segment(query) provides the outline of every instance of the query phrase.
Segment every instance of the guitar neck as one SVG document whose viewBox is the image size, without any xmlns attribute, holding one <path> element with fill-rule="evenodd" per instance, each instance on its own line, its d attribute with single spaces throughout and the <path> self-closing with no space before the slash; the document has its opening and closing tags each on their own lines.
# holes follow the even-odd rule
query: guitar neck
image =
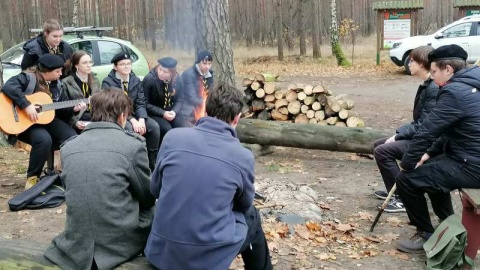
<svg viewBox="0 0 480 270">
<path fill-rule="evenodd" d="M 85 104 L 89 104 L 89 100 L 88 98 L 86 99 L 70 100 L 66 101 L 49 103 L 50 104 L 43 104 L 42 107 L 42 111 L 46 111 L 53 110 L 61 109 L 65 108 L 74 107 L 81 102 L 84 102 Z"/>
</svg>

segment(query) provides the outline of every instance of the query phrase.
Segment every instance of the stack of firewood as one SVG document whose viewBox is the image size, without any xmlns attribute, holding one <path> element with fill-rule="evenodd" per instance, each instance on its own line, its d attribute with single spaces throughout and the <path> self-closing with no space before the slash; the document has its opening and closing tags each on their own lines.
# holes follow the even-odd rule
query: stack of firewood
<svg viewBox="0 0 480 270">
<path fill-rule="evenodd" d="M 323 125 L 328 125 L 354 127 L 363 127 L 364 123 L 352 109 L 354 108 L 354 102 L 345 95 L 334 96 L 334 94 L 324 86 L 318 85 L 291 84 L 285 89 L 277 89 L 276 80 L 277 76 L 269 74 L 259 74 L 252 78 L 247 78 L 243 79 L 242 84 L 245 88 L 245 100 L 248 106 L 248 112 L 245 113 L 245 117 L 266 120 L 270 120 L 285 121 L 297 123 L 309 123 Z"/>
</svg>

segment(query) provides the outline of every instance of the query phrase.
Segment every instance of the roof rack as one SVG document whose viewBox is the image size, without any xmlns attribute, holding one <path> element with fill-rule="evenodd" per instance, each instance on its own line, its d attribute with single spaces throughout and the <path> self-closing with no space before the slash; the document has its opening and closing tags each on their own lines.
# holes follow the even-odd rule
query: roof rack
<svg viewBox="0 0 480 270">
<path fill-rule="evenodd" d="M 66 27 L 63 29 L 64 33 L 76 33 L 78 38 L 83 38 L 83 33 L 86 32 L 95 32 L 98 37 L 102 37 L 102 31 L 109 31 L 113 30 L 114 27 L 103 27 L 91 26 L 88 26 L 84 27 Z M 44 29 L 29 29 L 30 32 L 35 33 L 42 33 Z"/>
</svg>

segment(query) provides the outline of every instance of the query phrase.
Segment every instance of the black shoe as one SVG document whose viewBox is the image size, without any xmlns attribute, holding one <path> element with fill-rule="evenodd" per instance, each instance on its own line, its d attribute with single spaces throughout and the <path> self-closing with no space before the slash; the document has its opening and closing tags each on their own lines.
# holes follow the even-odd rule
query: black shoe
<svg viewBox="0 0 480 270">
<path fill-rule="evenodd" d="M 401 251 L 408 253 L 424 253 L 423 245 L 428 239 L 431 235 L 430 233 L 420 232 L 422 231 L 418 231 L 409 239 L 401 239 L 396 242 L 396 248 Z"/>
<path fill-rule="evenodd" d="M 406 212 L 406 210 L 404 206 L 402 201 L 396 197 L 392 197 L 388 204 L 387 205 L 384 210 L 385 212 L 390 213 Z M 377 209 L 380 209 L 382 205 L 382 203 L 381 203 L 377 205 Z"/>
<path fill-rule="evenodd" d="M 384 200 L 387 198 L 388 194 L 386 191 L 375 191 L 374 194 L 377 198 Z"/>
</svg>

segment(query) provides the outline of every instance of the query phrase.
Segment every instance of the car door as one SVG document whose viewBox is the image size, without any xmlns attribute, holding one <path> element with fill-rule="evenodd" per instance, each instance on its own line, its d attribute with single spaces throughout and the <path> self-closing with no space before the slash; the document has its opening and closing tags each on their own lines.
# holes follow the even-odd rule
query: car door
<svg viewBox="0 0 480 270">
<path fill-rule="evenodd" d="M 471 48 L 470 43 L 470 35 L 473 23 L 471 22 L 466 22 L 464 23 L 457 24 L 451 27 L 444 30 L 440 36 L 436 36 L 434 40 L 431 45 L 435 48 L 437 48 L 441 46 L 446 45 L 456 44 L 460 46 L 468 53 L 470 62 L 470 52 Z"/>
<path fill-rule="evenodd" d="M 479 59 L 480 59 L 480 22 L 476 22 L 473 26 L 470 38 L 470 50 L 469 61 L 475 61 Z"/>
</svg>

